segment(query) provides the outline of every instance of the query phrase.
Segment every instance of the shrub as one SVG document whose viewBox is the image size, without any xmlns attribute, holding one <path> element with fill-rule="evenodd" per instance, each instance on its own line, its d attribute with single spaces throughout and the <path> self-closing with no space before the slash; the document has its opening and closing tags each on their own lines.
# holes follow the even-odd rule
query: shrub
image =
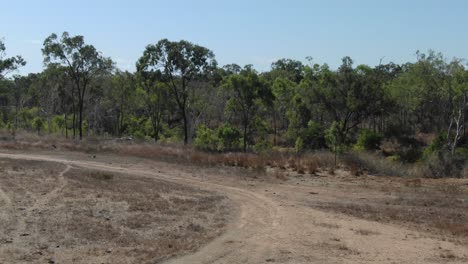
<svg viewBox="0 0 468 264">
<path fill-rule="evenodd" d="M 39 135 L 41 129 L 43 128 L 44 124 L 44 120 L 40 117 L 35 117 L 32 122 L 32 125 L 37 131 Z"/>
<path fill-rule="evenodd" d="M 216 133 L 217 139 L 217 149 L 220 151 L 230 151 L 239 149 L 240 139 L 240 132 L 234 127 L 228 124 L 225 124 L 219 127 L 218 128 Z"/>
<path fill-rule="evenodd" d="M 257 152 L 263 152 L 268 151 L 272 149 L 272 145 L 270 141 L 266 139 L 262 139 L 254 145 L 254 151 Z"/>
<path fill-rule="evenodd" d="M 416 145 L 410 145 L 409 147 L 405 148 L 404 148 L 398 152 L 398 155 L 402 161 L 406 162 L 413 163 L 419 160 L 423 157 L 423 154 L 420 147 Z"/>
<path fill-rule="evenodd" d="M 379 134 L 371 130 L 367 129 L 362 129 L 358 137 L 355 147 L 356 150 L 373 150 L 378 149 L 379 146 L 382 140 L 382 136 Z"/>
<path fill-rule="evenodd" d="M 354 168 L 363 169 L 374 175 L 393 176 L 407 176 L 407 167 L 401 163 L 395 162 L 390 159 L 381 157 L 377 155 L 371 153 L 365 152 L 349 152 L 341 157 L 341 161 L 353 172 L 358 170 Z"/>
<path fill-rule="evenodd" d="M 455 154 L 453 155 L 447 150 L 443 150 L 434 153 L 428 158 L 424 161 L 430 175 L 426 175 L 424 176 L 436 178 L 451 177 L 460 178 L 458 177 L 463 177 L 462 173 L 464 169 L 465 161 L 464 156 Z"/>
<path fill-rule="evenodd" d="M 295 149 L 296 153 L 299 153 L 303 151 L 304 149 L 304 142 L 302 138 L 300 137 L 299 136 L 296 140 L 295 145 Z"/>
<path fill-rule="evenodd" d="M 446 132 L 442 132 L 436 137 L 434 139 L 430 145 L 424 149 L 423 156 L 425 159 L 429 158 L 432 154 L 441 150 L 443 150 L 442 149 L 447 141 L 447 134 Z"/>
<path fill-rule="evenodd" d="M 323 128 L 317 123 L 313 121 L 309 121 L 306 128 L 301 129 L 300 133 L 300 137 L 301 137 L 304 143 L 304 148 L 309 149 L 317 149 L 322 148 L 326 146 L 325 141 Z"/>
<path fill-rule="evenodd" d="M 57 115 L 53 117 L 52 122 L 55 127 L 61 130 L 65 129 L 66 127 L 65 119 L 63 115 Z"/>
<path fill-rule="evenodd" d="M 140 140 L 145 138 L 145 136 L 144 132 L 140 130 L 135 130 L 137 131 L 134 131 L 132 135 L 135 139 L 139 139 Z"/>
<path fill-rule="evenodd" d="M 200 125 L 197 130 L 196 133 L 196 137 L 194 142 L 194 146 L 198 149 L 205 150 L 216 150 L 217 144 L 217 139 L 212 129 L 209 128 L 204 125 Z"/>
<path fill-rule="evenodd" d="M 342 153 L 345 149 L 345 144 L 344 146 L 345 139 L 341 138 L 339 128 L 342 125 L 336 122 L 333 122 L 330 128 L 326 129 L 324 137 L 327 145 L 330 150 L 337 153 Z"/>
</svg>

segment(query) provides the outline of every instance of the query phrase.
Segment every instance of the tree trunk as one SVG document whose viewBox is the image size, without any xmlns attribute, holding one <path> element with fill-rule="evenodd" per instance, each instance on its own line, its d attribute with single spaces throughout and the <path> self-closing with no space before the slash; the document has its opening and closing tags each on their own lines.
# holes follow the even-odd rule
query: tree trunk
<svg viewBox="0 0 468 264">
<path fill-rule="evenodd" d="M 184 127 L 184 145 L 187 145 L 188 143 L 188 127 L 187 116 L 185 107 L 183 107 L 182 111 Z"/>
<path fill-rule="evenodd" d="M 246 152 L 247 150 L 247 122 L 244 122 L 244 126 L 243 139 L 243 151 Z"/>
<path fill-rule="evenodd" d="M 276 146 L 277 144 L 277 116 L 276 111 L 273 110 L 273 120 L 274 118 L 273 122 L 274 126 L 273 124 L 274 128 L 274 141 L 273 145 Z"/>
<path fill-rule="evenodd" d="M 79 125 L 78 123 L 79 131 L 79 139 L 82 140 L 83 136 L 83 129 L 82 125 L 83 121 L 83 99 L 81 99 L 79 103 Z"/>
<path fill-rule="evenodd" d="M 65 133 L 66 139 L 68 139 L 68 128 L 67 115 L 65 111 L 64 116 Z"/>
</svg>

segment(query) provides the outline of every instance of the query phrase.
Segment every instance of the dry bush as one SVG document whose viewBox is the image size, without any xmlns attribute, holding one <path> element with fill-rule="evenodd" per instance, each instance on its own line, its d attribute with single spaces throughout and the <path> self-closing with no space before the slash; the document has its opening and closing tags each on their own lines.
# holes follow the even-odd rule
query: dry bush
<svg viewBox="0 0 468 264">
<path fill-rule="evenodd" d="M 351 152 L 342 156 L 340 160 L 349 168 L 358 170 L 358 168 L 365 168 L 370 174 L 384 176 L 402 176 L 400 177 L 408 176 L 408 168 L 402 164 L 394 162 L 370 153 L 364 152 Z"/>
<path fill-rule="evenodd" d="M 300 174 L 305 174 L 305 170 L 303 166 L 299 166 L 297 169 L 297 173 Z"/>
<path fill-rule="evenodd" d="M 292 157 L 290 159 L 289 157 L 288 163 L 288 167 L 294 171 L 298 170 L 297 169 L 297 164 L 298 162 L 296 158 Z"/>
<path fill-rule="evenodd" d="M 351 164 L 350 164 L 348 168 L 351 175 L 356 176 L 360 176 L 362 173 L 362 171 L 358 164 L 353 163 Z"/>
<path fill-rule="evenodd" d="M 416 179 L 410 179 L 405 181 L 404 184 L 407 187 L 421 187 L 422 185 L 422 180 L 418 178 Z"/>
<path fill-rule="evenodd" d="M 0 143 L 0 147 L 11 149 L 23 150 L 32 148 L 37 149 L 52 149 L 83 152 L 88 153 L 109 153 L 133 156 L 164 161 L 174 163 L 182 163 L 200 166 L 230 166 L 244 168 L 254 172 L 265 173 L 268 167 L 276 167 L 282 170 L 290 169 L 302 174 L 307 172 L 314 175 L 319 169 L 324 169 L 334 166 L 334 157 L 332 153 L 324 151 L 309 153 L 305 153 L 300 156 L 291 151 L 285 150 L 275 150 L 262 152 L 261 154 L 247 153 L 221 153 L 200 151 L 188 146 L 184 146 L 176 144 L 168 144 L 144 142 L 138 143 L 131 141 L 124 141 L 112 139 L 88 138 L 81 141 L 68 140 L 58 137 L 40 137 L 27 135 L 16 141 L 7 140 Z"/>
<path fill-rule="evenodd" d="M 94 171 L 89 173 L 89 177 L 93 178 L 97 180 L 111 180 L 115 177 L 114 176 L 112 173 L 106 172 L 96 171 Z"/>
<path fill-rule="evenodd" d="M 285 181 L 287 180 L 287 176 L 286 175 L 283 171 L 277 170 L 275 170 L 274 173 L 274 177 L 279 180 Z"/>
<path fill-rule="evenodd" d="M 306 167 L 309 174 L 314 175 L 318 172 L 319 168 L 318 162 L 315 160 L 309 160 L 307 161 L 306 162 Z"/>
</svg>

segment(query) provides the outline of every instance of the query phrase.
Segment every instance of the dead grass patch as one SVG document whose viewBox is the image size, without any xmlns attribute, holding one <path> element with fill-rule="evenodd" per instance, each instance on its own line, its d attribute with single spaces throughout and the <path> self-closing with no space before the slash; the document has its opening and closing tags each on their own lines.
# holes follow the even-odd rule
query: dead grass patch
<svg viewBox="0 0 468 264">
<path fill-rule="evenodd" d="M 412 185 L 409 187 L 391 189 L 392 197 L 375 199 L 366 203 L 361 200 L 353 200 L 339 201 L 331 203 L 319 203 L 315 207 L 326 210 L 342 213 L 361 218 L 373 220 L 379 222 L 395 222 L 403 224 L 407 224 L 415 228 L 440 234 L 449 235 L 455 237 L 464 238 L 468 237 L 468 194 L 460 188 L 454 187 L 456 191 L 451 191 L 436 185 L 434 186 L 420 186 L 418 181 L 416 188 Z"/>
<path fill-rule="evenodd" d="M 47 263 L 53 256 L 56 263 L 90 263 L 106 254 L 108 263 L 137 263 L 158 262 L 167 257 L 194 250 L 221 233 L 230 214 L 228 201 L 225 197 L 195 188 L 187 187 L 151 178 L 139 177 L 118 173 L 112 173 L 83 169 L 73 168 L 64 175 L 66 182 L 64 189 L 57 177 L 66 167 L 60 164 L 34 161 L 5 160 L 0 160 L 4 172 L 0 176 L 0 186 L 11 199 L 11 205 L 1 204 L 0 241 L 0 252 L 0 263 L 23 263 L 26 258 L 28 262 Z M 55 189 L 60 188 L 51 199 L 42 205 L 41 200 Z M 9 250 L 14 248 L 22 250 Z"/>
<path fill-rule="evenodd" d="M 353 230 L 355 233 L 363 236 L 377 235 L 381 234 L 379 232 L 365 229 L 356 229 L 358 230 Z"/>
</svg>

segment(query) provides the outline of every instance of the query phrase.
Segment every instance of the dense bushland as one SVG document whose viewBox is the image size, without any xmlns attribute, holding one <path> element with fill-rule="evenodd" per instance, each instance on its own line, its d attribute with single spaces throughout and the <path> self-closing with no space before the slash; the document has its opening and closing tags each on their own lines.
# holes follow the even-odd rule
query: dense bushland
<svg viewBox="0 0 468 264">
<path fill-rule="evenodd" d="M 234 64 L 219 67 L 211 50 L 186 41 L 175 42 L 164 39 L 147 47 L 136 65 L 136 72 L 122 72 L 116 69 L 110 58 L 104 57 L 94 46 L 85 43 L 83 36 L 72 36 L 65 33 L 59 37 L 53 34 L 44 41 L 43 50 L 45 67 L 43 71 L 25 76 L 11 75 L 12 71 L 25 64 L 21 57 L 5 57 L 6 46 L 0 43 L 0 128 L 14 136 L 21 130 L 73 139 L 92 137 L 125 137 L 137 140 L 170 143 L 183 142 L 203 151 L 225 153 L 238 151 L 262 153 L 285 149 L 300 156 L 312 151 L 327 149 L 338 154 L 341 160 L 358 164 L 368 170 L 395 175 L 415 175 L 416 167 L 420 175 L 435 177 L 462 177 L 468 152 L 468 138 L 465 130 L 467 106 L 468 70 L 461 59 L 449 60 L 439 53 L 432 51 L 426 53 L 416 52 L 416 61 L 403 64 L 354 65 L 352 58 L 344 57 L 339 69 L 331 69 L 328 65 L 284 59 L 273 62 L 270 71 L 258 72 L 251 65 L 241 66 Z"/>
</svg>

